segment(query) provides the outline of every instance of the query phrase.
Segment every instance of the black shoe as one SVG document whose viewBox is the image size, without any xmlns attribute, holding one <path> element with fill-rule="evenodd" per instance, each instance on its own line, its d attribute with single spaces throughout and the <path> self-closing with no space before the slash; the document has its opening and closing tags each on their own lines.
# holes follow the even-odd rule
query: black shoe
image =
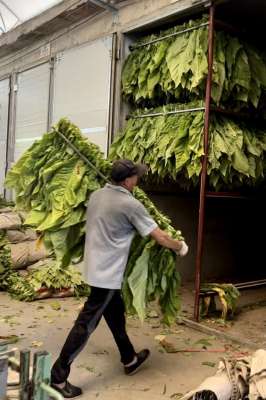
<svg viewBox="0 0 266 400">
<path fill-rule="evenodd" d="M 66 380 L 65 386 L 62 388 L 58 387 L 58 385 L 54 383 L 51 383 L 51 386 L 57 391 L 65 398 L 73 398 L 81 395 L 82 394 L 82 390 L 78 387 L 71 384 L 67 381 Z"/>
<path fill-rule="evenodd" d="M 145 349 L 136 354 L 137 359 L 135 363 L 129 366 L 125 366 L 124 369 L 125 374 L 128 375 L 132 375 L 137 372 L 139 368 L 143 363 L 149 356 L 150 355 L 150 351 L 147 349 Z"/>
</svg>

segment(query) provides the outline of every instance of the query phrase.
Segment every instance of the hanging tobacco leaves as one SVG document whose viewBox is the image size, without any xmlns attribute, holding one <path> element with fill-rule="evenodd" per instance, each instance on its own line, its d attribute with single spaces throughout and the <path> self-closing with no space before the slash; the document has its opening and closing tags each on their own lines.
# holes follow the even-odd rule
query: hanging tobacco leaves
<svg viewBox="0 0 266 400">
<path fill-rule="evenodd" d="M 187 102 L 196 99 L 203 99 L 205 94 L 206 80 L 208 67 L 207 60 L 208 36 L 208 25 L 176 36 L 172 36 L 143 47 L 135 47 L 124 63 L 122 75 L 122 93 L 127 100 L 135 105 L 152 107 L 173 102 Z M 221 31 L 215 31 L 212 94 L 212 100 L 215 105 L 223 104 L 240 109 L 250 105 L 257 109 L 266 87 L 266 66 L 265 57 L 260 52 L 241 40 Z M 208 16 L 201 19 L 193 20 L 165 31 L 145 37 L 135 44 L 139 45 L 199 25 L 208 21 Z"/>
<path fill-rule="evenodd" d="M 53 129 L 30 147 L 8 173 L 6 180 L 7 187 L 14 189 L 16 193 L 16 203 L 19 208 L 28 211 L 28 216 L 24 224 L 34 228 L 40 233 L 47 247 L 55 255 L 57 272 L 82 258 L 84 246 L 86 204 L 91 193 L 104 185 L 105 181 L 72 150 L 57 133 L 62 132 L 76 147 L 85 156 L 104 174 L 108 177 L 110 172 L 111 163 L 104 158 L 98 147 L 83 137 L 78 128 L 63 118 Z M 137 312 L 142 320 L 145 315 L 145 310 L 148 300 L 158 300 L 162 310 L 165 322 L 169 323 L 174 320 L 179 308 L 179 301 L 178 290 L 180 278 L 176 268 L 176 256 L 174 252 L 162 248 L 151 239 L 143 239 L 136 235 L 130 254 L 124 282 L 123 292 L 127 310 Z M 136 189 L 134 194 L 137 199 L 142 202 L 161 228 L 167 230 L 173 237 L 182 239 L 181 232 L 175 230 L 171 225 L 171 221 L 158 210 L 142 190 Z M 27 281 L 34 288 L 48 277 L 47 270 L 45 279 L 39 274 L 31 275 Z M 19 281 L 14 291 L 14 295 L 19 298 L 31 299 L 31 289 L 27 286 L 27 296 L 20 296 L 20 288 L 23 282 Z"/>
<path fill-rule="evenodd" d="M 141 118 L 130 118 L 127 123 L 124 132 L 116 138 L 111 148 L 110 159 L 128 158 L 135 162 L 143 162 L 149 166 L 151 177 L 158 181 L 169 180 L 176 181 L 183 187 L 196 186 L 199 182 L 199 177 L 201 170 L 201 158 L 203 154 L 203 143 L 204 111 L 176 114 L 166 114 L 167 112 L 184 108 L 184 106 L 175 104 L 150 110 L 145 113 L 162 113 L 163 115 Z M 254 186 L 263 180 L 266 168 L 266 140 L 265 129 L 256 127 L 216 114 L 212 114 L 210 123 L 208 169 L 209 180 L 210 186 L 217 190 L 224 188 L 234 188 L 245 185 Z M 203 105 L 195 102 L 186 104 L 186 108 L 191 108 Z M 135 113 L 135 117 L 145 114 L 144 110 L 139 110 Z"/>
</svg>

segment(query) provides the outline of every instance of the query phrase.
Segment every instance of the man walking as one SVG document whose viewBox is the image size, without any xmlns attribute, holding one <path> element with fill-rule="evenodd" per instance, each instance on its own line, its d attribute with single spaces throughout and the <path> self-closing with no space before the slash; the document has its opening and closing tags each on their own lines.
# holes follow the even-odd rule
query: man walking
<svg viewBox="0 0 266 400">
<path fill-rule="evenodd" d="M 150 353 L 148 349 L 136 352 L 126 332 L 125 310 L 120 291 L 131 244 L 136 232 L 143 236 L 151 235 L 160 245 L 175 251 L 181 256 L 187 255 L 188 247 L 185 242 L 173 239 L 165 232 L 160 229 L 142 204 L 132 196 L 132 192 L 139 179 L 146 171 L 146 167 L 140 164 L 135 164 L 127 159 L 114 162 L 111 173 L 112 184 L 106 184 L 104 188 L 96 191 L 91 195 L 87 209 L 87 217 L 84 272 L 86 281 L 91 287 L 91 293 L 68 336 L 59 356 L 52 369 L 51 374 L 52 386 L 66 398 L 70 398 L 78 396 L 82 393 L 81 389 L 71 384 L 67 380 L 70 373 L 71 363 L 84 347 L 103 316 L 112 333 L 120 354 L 125 373 L 129 375 L 134 373 L 148 357 Z"/>
</svg>

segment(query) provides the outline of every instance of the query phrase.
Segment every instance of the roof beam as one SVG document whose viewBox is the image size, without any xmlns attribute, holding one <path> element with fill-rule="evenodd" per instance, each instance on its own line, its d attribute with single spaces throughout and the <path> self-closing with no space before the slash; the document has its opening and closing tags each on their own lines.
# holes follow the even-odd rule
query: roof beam
<svg viewBox="0 0 266 400">
<path fill-rule="evenodd" d="M 107 3 L 103 0 L 88 0 L 88 3 L 91 3 L 97 5 L 97 6 L 105 9 L 112 12 L 116 12 L 119 10 L 116 7 L 108 3 Z"/>
</svg>

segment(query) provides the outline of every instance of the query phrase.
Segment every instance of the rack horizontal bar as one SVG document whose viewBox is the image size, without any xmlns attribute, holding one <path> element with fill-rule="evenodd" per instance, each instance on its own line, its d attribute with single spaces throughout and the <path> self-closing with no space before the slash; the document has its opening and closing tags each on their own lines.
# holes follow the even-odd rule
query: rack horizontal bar
<svg viewBox="0 0 266 400">
<path fill-rule="evenodd" d="M 146 114 L 136 115 L 128 115 L 127 119 L 128 118 L 139 119 L 141 118 L 154 117 L 167 115 L 178 114 L 193 112 L 205 111 L 205 107 L 200 107 L 196 108 L 186 109 L 181 110 L 177 110 L 162 112 Z"/>
<path fill-rule="evenodd" d="M 167 35 L 161 37 L 157 39 L 152 40 L 146 43 L 141 44 L 137 45 L 131 45 L 129 48 L 130 51 L 132 51 L 135 49 L 147 46 L 172 37 L 178 36 L 185 33 L 202 28 L 209 25 L 209 22 L 205 22 L 207 23 L 203 23 L 194 27 L 189 28 Z"/>
<path fill-rule="evenodd" d="M 262 279 L 264 280 L 251 281 L 239 283 L 234 284 L 235 287 L 239 290 L 245 290 L 259 287 L 266 286 L 266 279 Z M 207 291 L 200 291 L 200 297 L 205 297 L 211 295 L 216 295 L 217 293 L 211 289 Z"/>
<path fill-rule="evenodd" d="M 249 199 L 249 197 L 247 196 L 241 195 L 240 193 L 232 192 L 218 192 L 206 191 L 205 196 L 209 198 L 227 198 L 244 199 Z"/>
</svg>

